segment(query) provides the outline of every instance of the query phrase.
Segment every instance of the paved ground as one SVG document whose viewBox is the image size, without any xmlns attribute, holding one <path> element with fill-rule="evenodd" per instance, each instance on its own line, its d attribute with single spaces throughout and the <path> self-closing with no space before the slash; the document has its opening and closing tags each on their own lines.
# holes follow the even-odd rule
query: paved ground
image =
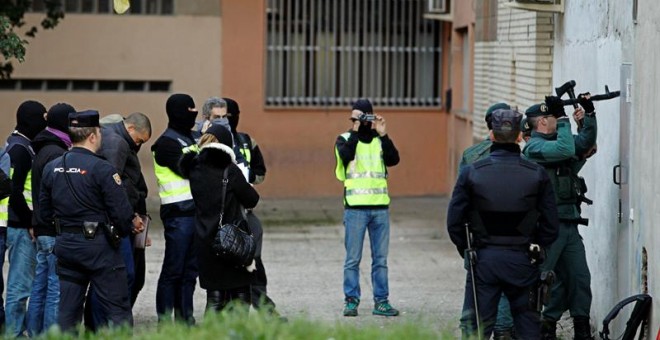
<svg viewBox="0 0 660 340">
<path fill-rule="evenodd" d="M 354 323 L 373 322 L 379 324 L 415 319 L 425 320 L 439 329 L 456 330 L 462 301 L 465 272 L 462 267 L 462 262 L 445 231 L 445 214 L 448 201 L 446 197 L 394 198 L 391 205 L 391 238 L 389 263 L 390 302 L 402 311 L 402 316 L 395 319 L 371 316 L 372 294 L 370 275 L 370 253 L 367 241 L 361 267 L 361 283 L 363 298 L 359 318 L 346 318 L 340 315 L 343 306 L 342 275 L 344 253 L 343 244 L 342 207 L 340 198 L 297 200 L 283 200 L 263 199 L 256 211 L 264 225 L 263 257 L 269 280 L 269 294 L 277 304 L 280 313 L 290 318 L 304 317 L 331 322 L 349 322 Z M 160 271 L 164 250 L 163 227 L 154 225 L 151 235 L 153 246 L 147 249 L 147 275 L 145 287 L 139 297 L 134 310 L 136 327 L 154 328 L 156 322 L 155 301 L 156 284 Z M 202 319 L 206 293 L 198 287 L 195 294 L 195 316 Z M 156 211 L 151 216 L 159 216 Z"/>
</svg>

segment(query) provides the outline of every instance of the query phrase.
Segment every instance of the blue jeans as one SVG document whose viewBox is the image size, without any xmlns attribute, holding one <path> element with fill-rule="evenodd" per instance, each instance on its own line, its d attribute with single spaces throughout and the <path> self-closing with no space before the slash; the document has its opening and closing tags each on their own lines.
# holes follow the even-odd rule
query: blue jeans
<svg viewBox="0 0 660 340">
<path fill-rule="evenodd" d="M 374 299 L 375 303 L 387 302 L 389 297 L 387 260 L 389 245 L 390 230 L 388 209 L 354 209 L 346 208 L 344 215 L 346 257 L 344 267 L 344 279 L 343 286 L 345 298 L 360 298 L 361 294 L 359 279 L 359 265 L 361 261 L 365 231 L 369 232 L 372 260 L 371 271 Z"/>
<path fill-rule="evenodd" d="M 181 217 L 171 218 L 163 220 L 165 240 L 165 253 L 161 273 L 158 281 L 156 299 L 156 308 L 159 320 L 170 320 L 172 311 L 174 311 L 176 319 L 190 324 L 194 323 L 193 312 L 193 295 L 198 274 L 198 268 L 196 251 L 193 245 L 195 230 L 194 217 Z"/>
<path fill-rule="evenodd" d="M 28 306 L 27 317 L 27 328 L 29 337 L 34 337 L 47 330 L 53 325 L 57 323 L 59 300 L 60 302 L 59 280 L 56 270 L 56 265 L 57 259 L 53 252 L 56 238 L 53 236 L 37 236 L 37 242 L 36 269 L 31 293 Z"/>
<path fill-rule="evenodd" d="M 7 227 L 0 227 L 0 270 L 3 270 L 5 259 L 6 245 Z M 4 301 L 2 296 L 4 289 L 4 282 L 3 275 L 0 275 L 0 330 L 5 326 L 5 314 Z"/>
<path fill-rule="evenodd" d="M 35 244 L 32 240 L 28 230 L 23 228 L 14 228 L 10 226 L 7 230 L 7 244 L 9 267 L 7 282 L 6 305 L 6 336 L 11 337 L 22 336 L 26 328 L 26 316 L 27 302 L 32 290 L 36 261 L 36 248 Z"/>
<path fill-rule="evenodd" d="M 95 331 L 108 324 L 108 320 L 107 315 L 104 315 L 98 300 L 98 296 L 93 286 L 90 286 L 87 294 L 87 298 L 85 306 L 85 325 L 88 330 Z M 121 240 L 119 251 L 125 264 L 127 279 L 129 296 L 132 296 L 132 290 L 135 279 L 135 274 L 133 258 L 133 244 L 130 237 L 128 235 Z"/>
</svg>

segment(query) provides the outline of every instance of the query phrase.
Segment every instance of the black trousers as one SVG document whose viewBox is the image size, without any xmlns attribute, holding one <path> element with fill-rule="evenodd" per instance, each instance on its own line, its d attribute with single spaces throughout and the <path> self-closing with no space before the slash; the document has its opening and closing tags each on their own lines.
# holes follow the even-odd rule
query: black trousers
<svg viewBox="0 0 660 340">
<path fill-rule="evenodd" d="M 540 274 L 537 266 L 530 263 L 530 259 L 525 251 L 517 250 L 484 248 L 477 251 L 477 262 L 475 266 L 476 290 L 478 309 L 485 340 L 490 338 L 495 322 L 499 300 L 503 293 L 509 300 L 517 337 L 521 339 L 540 339 L 540 314 L 535 309 L 531 308 L 529 302 L 530 292 L 536 289 Z M 475 337 L 477 330 L 475 308 L 472 286 L 472 278 L 468 270 L 466 280 L 464 302 L 465 312 L 469 313 L 469 321 L 463 330 L 464 335 Z"/>
<path fill-rule="evenodd" d="M 94 239 L 88 240 L 81 234 L 73 234 L 65 233 L 57 237 L 54 252 L 58 259 L 57 270 L 60 281 L 60 298 L 58 323 L 63 332 L 74 331 L 81 322 L 83 311 L 83 306 L 88 286 L 92 286 L 97 294 L 99 307 L 112 325 L 127 325 L 132 326 L 133 321 L 128 292 L 127 276 L 124 261 L 118 250 L 110 247 L 104 235 L 97 235 Z"/>
</svg>

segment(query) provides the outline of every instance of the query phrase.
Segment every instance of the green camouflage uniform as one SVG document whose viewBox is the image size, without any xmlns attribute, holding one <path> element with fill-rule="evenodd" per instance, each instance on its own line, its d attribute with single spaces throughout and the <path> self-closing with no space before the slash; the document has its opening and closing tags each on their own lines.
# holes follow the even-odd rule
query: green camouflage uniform
<svg viewBox="0 0 660 340">
<path fill-rule="evenodd" d="M 595 115 L 585 117 L 577 135 L 571 135 L 570 119 L 559 119 L 557 123 L 557 133 L 550 135 L 543 134 L 533 131 L 530 139 L 523 150 L 523 154 L 529 159 L 543 165 L 546 169 L 553 183 L 560 221 L 559 237 L 547 251 L 547 258 L 541 267 L 541 271 L 554 270 L 558 279 L 552 290 L 551 300 L 543 311 L 543 319 L 558 321 L 564 311 L 569 310 L 572 317 L 589 317 L 592 298 L 590 286 L 590 274 L 587 264 L 584 245 L 577 228 L 577 221 L 580 217 L 580 206 L 579 191 L 586 192 L 586 188 L 579 189 L 580 181 L 577 175 L 586 161 L 581 156 L 586 154 L 596 143 L 597 127 Z"/>
</svg>

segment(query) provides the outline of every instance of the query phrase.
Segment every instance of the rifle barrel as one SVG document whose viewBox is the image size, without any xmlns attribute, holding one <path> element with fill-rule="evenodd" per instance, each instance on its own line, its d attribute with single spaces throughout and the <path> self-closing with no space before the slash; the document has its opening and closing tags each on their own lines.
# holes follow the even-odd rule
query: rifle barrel
<svg viewBox="0 0 660 340">
<path fill-rule="evenodd" d="M 612 99 L 620 96 L 620 91 L 614 91 L 604 94 L 595 95 L 591 96 L 591 100 L 594 101 L 599 101 Z M 566 106 L 573 105 L 579 103 L 579 98 L 574 98 L 576 99 L 572 99 L 562 100 L 563 105 Z"/>
</svg>

